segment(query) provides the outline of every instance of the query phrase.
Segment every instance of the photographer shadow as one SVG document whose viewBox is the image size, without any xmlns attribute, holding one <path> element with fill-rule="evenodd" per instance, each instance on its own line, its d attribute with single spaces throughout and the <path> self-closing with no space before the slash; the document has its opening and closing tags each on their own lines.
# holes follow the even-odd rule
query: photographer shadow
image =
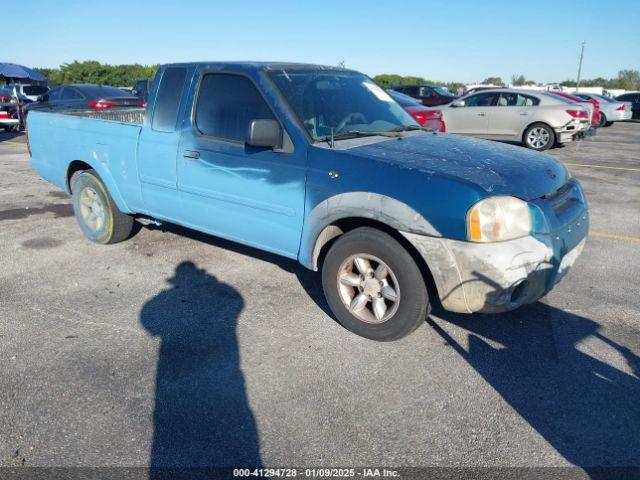
<svg viewBox="0 0 640 480">
<path fill-rule="evenodd" d="M 155 394 L 154 431 L 150 462 L 150 478 L 206 478 L 208 469 L 223 467 L 259 467 L 261 463 L 257 426 L 246 396 L 244 378 L 241 370 L 236 325 L 244 304 L 241 295 L 231 286 L 221 282 L 189 261 L 178 265 L 172 278 L 167 281 L 172 285 L 148 301 L 141 310 L 140 322 L 149 333 L 160 338 Z"/>
</svg>

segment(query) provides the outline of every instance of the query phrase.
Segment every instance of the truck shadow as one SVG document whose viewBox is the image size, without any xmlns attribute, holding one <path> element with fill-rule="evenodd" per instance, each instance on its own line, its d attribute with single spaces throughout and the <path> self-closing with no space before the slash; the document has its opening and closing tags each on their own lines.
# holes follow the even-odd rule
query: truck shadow
<svg viewBox="0 0 640 480">
<path fill-rule="evenodd" d="M 246 396 L 244 378 L 241 370 L 236 329 L 237 320 L 244 306 L 242 296 L 231 286 L 220 282 L 213 276 L 188 261 L 178 265 L 172 278 L 168 279 L 170 287 L 149 300 L 141 309 L 140 322 L 150 334 L 160 338 L 155 394 L 154 429 L 150 462 L 150 478 L 206 478 L 207 469 L 214 467 L 259 467 L 261 463 L 257 426 Z"/>
<path fill-rule="evenodd" d="M 631 345 L 637 351 L 640 346 L 640 335 L 632 331 L 616 332 L 621 339 L 617 341 L 601 332 L 601 326 L 593 320 L 540 303 L 536 303 L 512 312 L 498 315 L 459 315 L 437 310 L 428 320 L 428 324 L 473 368 L 501 395 L 503 399 L 570 463 L 582 467 L 591 478 L 629 478 L 640 473 L 640 379 L 640 357 L 621 342 Z M 448 333 L 452 324 L 467 332 L 467 346 L 463 346 Z M 612 470 L 611 467 L 635 467 L 635 470 Z"/>
<path fill-rule="evenodd" d="M 173 224 L 167 223 L 160 227 L 148 226 L 144 228 L 152 229 L 159 228 L 165 231 L 210 245 L 274 264 L 285 271 L 294 274 L 302 287 L 308 295 L 324 313 L 332 318 L 334 318 L 328 305 L 325 300 L 322 288 L 320 274 L 310 270 L 303 266 L 297 261 L 275 254 L 262 250 L 227 240 Z"/>
</svg>

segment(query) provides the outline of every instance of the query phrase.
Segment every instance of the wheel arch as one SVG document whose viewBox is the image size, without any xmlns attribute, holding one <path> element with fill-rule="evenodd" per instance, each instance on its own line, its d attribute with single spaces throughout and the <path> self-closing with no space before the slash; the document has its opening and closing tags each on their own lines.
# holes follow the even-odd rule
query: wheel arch
<svg viewBox="0 0 640 480">
<path fill-rule="evenodd" d="M 408 205 L 386 196 L 362 192 L 353 192 L 348 194 L 340 194 L 325 200 L 316 206 L 309 215 L 304 227 L 298 259 L 302 265 L 315 271 L 319 269 L 329 248 L 338 237 L 358 227 L 367 226 L 383 231 L 399 242 L 410 254 L 423 274 L 431 298 L 439 298 L 431 272 L 425 260 L 416 248 L 401 232 L 408 232 L 440 237 L 440 233 L 423 217 Z"/>
<path fill-rule="evenodd" d="M 128 207 L 118 188 L 113 178 L 109 172 L 99 164 L 94 165 L 82 160 L 73 160 L 68 165 L 65 177 L 65 186 L 67 193 L 72 194 L 71 183 L 71 179 L 75 173 L 88 170 L 94 170 L 104 185 L 119 210 L 124 213 L 133 213 Z"/>
</svg>

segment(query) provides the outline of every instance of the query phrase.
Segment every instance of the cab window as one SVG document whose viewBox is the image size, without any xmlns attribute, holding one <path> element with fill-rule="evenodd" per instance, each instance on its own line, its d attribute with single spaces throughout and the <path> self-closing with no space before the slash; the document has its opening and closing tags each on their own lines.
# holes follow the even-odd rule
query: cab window
<svg viewBox="0 0 640 480">
<path fill-rule="evenodd" d="M 208 74 L 203 77 L 199 92 L 195 115 L 196 126 L 201 133 L 210 136 L 237 142 L 244 142 L 247 137 L 251 121 L 259 119 L 275 119 L 274 115 L 260 93 L 249 78 L 240 75 L 230 74 Z"/>
</svg>

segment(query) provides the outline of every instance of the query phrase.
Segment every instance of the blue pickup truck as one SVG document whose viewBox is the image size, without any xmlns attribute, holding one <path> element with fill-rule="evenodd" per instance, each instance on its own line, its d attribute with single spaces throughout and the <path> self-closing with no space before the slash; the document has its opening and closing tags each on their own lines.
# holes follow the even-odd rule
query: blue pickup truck
<svg viewBox="0 0 640 480">
<path fill-rule="evenodd" d="M 581 186 L 560 163 L 549 156 L 513 146 L 431 132 L 420 127 L 389 95 L 364 74 L 344 69 L 297 63 L 174 63 L 160 68 L 152 85 L 147 108 L 104 111 L 32 112 L 27 121 L 32 162 L 42 177 L 71 194 L 76 218 L 84 234 L 92 241 L 108 245 L 131 237 L 135 220 L 174 223 L 295 259 L 310 269 L 321 270 L 325 297 L 336 318 L 347 328 L 367 338 L 384 341 L 404 337 L 425 321 L 432 302 L 439 301 L 445 310 L 468 313 L 508 311 L 541 298 L 559 281 L 582 251 L 588 231 L 588 210 Z"/>
</svg>

